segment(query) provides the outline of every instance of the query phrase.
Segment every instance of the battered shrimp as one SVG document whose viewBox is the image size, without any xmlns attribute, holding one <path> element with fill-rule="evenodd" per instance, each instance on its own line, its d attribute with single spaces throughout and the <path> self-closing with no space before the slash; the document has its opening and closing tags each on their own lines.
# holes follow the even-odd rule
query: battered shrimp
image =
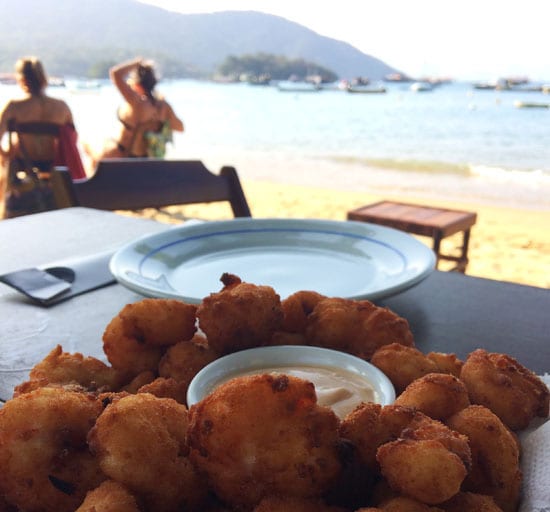
<svg viewBox="0 0 550 512">
<path fill-rule="evenodd" d="M 307 317 L 311 314 L 317 303 L 326 298 L 325 296 L 313 291 L 298 291 L 284 299 L 281 304 L 284 315 L 282 329 L 287 332 L 294 333 L 304 333 L 307 325 Z"/>
<path fill-rule="evenodd" d="M 30 372 L 28 381 L 16 386 L 14 392 L 14 397 L 38 388 L 54 384 L 59 386 L 76 384 L 89 391 L 111 391 L 117 389 L 120 385 L 121 377 L 117 371 L 94 357 L 85 357 L 79 353 L 70 354 L 64 352 L 61 346 L 57 345 L 43 360 L 35 365 Z"/>
<path fill-rule="evenodd" d="M 134 496 L 121 484 L 112 480 L 106 480 L 98 487 L 87 494 L 85 500 L 75 512 L 141 512 Z"/>
<path fill-rule="evenodd" d="M 519 449 L 516 438 L 497 416 L 486 407 L 477 405 L 472 405 L 449 418 L 446 423 L 452 429 L 468 437 L 472 456 L 472 467 L 464 483 L 463 490 L 492 496 L 497 504 L 506 512 L 514 512 L 519 502 L 520 490 L 522 478 L 519 466 Z"/>
<path fill-rule="evenodd" d="M 251 508 L 259 504 L 263 498 L 274 495 L 282 495 L 288 498 L 318 498 L 329 489 L 339 475 L 341 469 L 337 440 L 338 419 L 331 409 L 317 406 L 314 384 L 301 379 L 285 375 L 276 376 L 265 374 L 234 378 L 221 385 L 199 403 L 191 406 L 188 434 L 191 460 L 206 477 L 209 485 L 223 501 L 237 508 Z"/>
<path fill-rule="evenodd" d="M 126 378 L 131 378 L 144 371 L 156 371 L 160 360 L 167 346 L 173 345 L 180 341 L 191 339 L 196 330 L 196 306 L 172 299 L 144 299 L 138 302 L 126 305 L 121 311 L 118 316 L 114 317 L 105 330 L 103 337 L 103 349 L 112 366 L 125 374 Z"/>
<path fill-rule="evenodd" d="M 496 353 L 490 353 L 482 349 L 478 349 L 470 354 L 465 362 L 460 375 L 461 380 L 465 383 L 472 403 L 482 405 L 492 410 L 511 430 L 520 430 L 526 428 L 535 416 L 545 417 L 549 416 L 549 407 L 550 393 L 545 383 L 532 372 L 508 355 Z"/>
<path fill-rule="evenodd" d="M 308 324 L 306 330 L 306 338 L 309 345 L 319 346 L 347 352 L 367 360 L 371 358 L 375 351 L 380 347 L 394 342 L 409 346 L 414 346 L 413 337 L 407 321 L 385 308 L 378 307 L 366 300 L 355 300 L 339 298 L 328 298 L 318 302 L 313 311 L 308 317 Z"/>
<path fill-rule="evenodd" d="M 430 373 L 438 372 L 438 367 L 436 363 L 430 359 L 415 347 L 407 346 L 397 343 L 391 343 L 380 348 L 374 353 L 370 361 L 374 365 L 384 372 L 391 381 L 395 388 L 397 394 L 402 393 L 408 385 L 416 379 Z"/>
<path fill-rule="evenodd" d="M 397 398 L 394 403 L 397 405 L 401 405 L 415 408 L 434 419 L 444 420 L 459 411 L 470 405 L 470 401 L 468 396 L 468 392 L 463 382 L 453 375 L 438 373 L 430 373 L 413 381 Z"/>
<path fill-rule="evenodd" d="M 159 398 L 147 393 L 114 398 L 98 419 L 88 437 L 91 452 L 95 454 L 104 473 L 110 478 L 126 486 L 135 495 L 144 501 L 150 509 L 161 512 L 195 509 L 205 497 L 206 490 L 187 457 L 185 438 L 188 421 L 186 407 L 169 398 Z"/>
<path fill-rule="evenodd" d="M 161 377 L 174 379 L 177 382 L 184 397 L 191 380 L 203 367 L 218 358 L 218 354 L 211 349 L 205 344 L 192 341 L 182 341 L 168 348 L 159 363 L 158 370 Z"/>
<path fill-rule="evenodd" d="M 64 389 L 43 387 L 8 401 L 0 411 L 0 494 L 11 504 L 22 510 L 29 512 L 73 512 L 80 504 L 88 491 L 98 486 L 105 478 L 97 461 L 88 450 L 86 436 L 103 409 L 102 402 L 91 395 L 69 391 Z"/>
<path fill-rule="evenodd" d="M 210 347 L 219 354 L 225 354 L 239 350 L 268 344 L 274 332 L 280 330 L 283 317 L 280 298 L 271 287 L 244 283 L 237 277 L 229 274 L 224 274 L 221 279 L 225 286 L 220 292 L 214 293 L 205 298 L 199 306 L 197 312 L 200 328 L 206 335 Z"/>
</svg>

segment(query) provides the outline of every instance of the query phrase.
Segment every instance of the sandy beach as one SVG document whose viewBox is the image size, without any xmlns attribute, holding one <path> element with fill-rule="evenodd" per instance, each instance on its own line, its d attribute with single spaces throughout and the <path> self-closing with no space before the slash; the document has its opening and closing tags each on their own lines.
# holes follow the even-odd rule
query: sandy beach
<svg viewBox="0 0 550 512">
<path fill-rule="evenodd" d="M 472 229 L 469 253 L 470 262 L 467 269 L 468 275 L 541 287 L 550 289 L 550 211 L 531 210 L 472 203 L 387 195 L 374 195 L 350 191 L 258 181 L 243 180 L 243 187 L 254 217 L 267 218 L 305 218 L 345 220 L 347 211 L 356 207 L 383 199 L 404 200 L 413 203 L 475 211 L 478 215 L 477 223 Z M 184 218 L 223 219 L 233 218 L 228 204 L 191 205 L 183 207 L 169 207 L 171 213 Z M 442 246 L 445 253 L 453 253 L 461 243 L 461 235 L 457 234 L 444 240 Z M 145 210 L 143 215 L 165 222 L 179 222 L 178 218 L 171 218 L 152 210 Z M 453 264 L 449 262 L 441 262 L 439 268 L 444 271 Z M 431 246 L 431 238 L 418 237 L 425 243 Z"/>
</svg>

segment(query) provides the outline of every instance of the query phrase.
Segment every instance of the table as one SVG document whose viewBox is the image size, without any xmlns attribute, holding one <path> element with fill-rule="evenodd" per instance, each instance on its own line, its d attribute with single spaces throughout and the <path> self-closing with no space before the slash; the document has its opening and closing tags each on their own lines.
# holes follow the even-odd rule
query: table
<svg viewBox="0 0 550 512">
<path fill-rule="evenodd" d="M 462 359 L 479 346 L 491 351 L 509 353 L 521 363 L 539 374 L 550 371 L 550 290 L 471 277 L 456 273 L 434 271 L 426 280 L 412 288 L 379 302 L 408 319 L 418 348 L 422 351 L 452 352 Z M 59 343 L 66 352 L 79 352 L 105 361 L 101 338 L 105 327 L 125 304 L 139 300 L 141 296 L 117 284 L 93 291 L 48 308 L 37 307 L 19 293 L 0 282 L 0 399 L 11 398 L 13 387 L 27 378 L 28 371 Z M 32 266 L 45 266 L 69 258 L 77 258 L 117 248 L 135 238 L 171 228 L 150 220 L 126 217 L 115 213 L 84 208 L 68 208 L 60 210 L 0 221 L 0 274 Z"/>
<path fill-rule="evenodd" d="M 442 259 L 456 262 L 455 270 L 465 273 L 468 262 L 468 250 L 471 228 L 476 223 L 477 214 L 473 212 L 431 207 L 391 201 L 382 201 L 372 204 L 362 206 L 348 212 L 347 219 L 378 224 L 391 227 L 411 233 L 423 236 L 430 236 L 433 240 L 433 249 L 437 258 L 437 262 Z M 462 245 L 458 256 L 441 253 L 440 247 L 442 239 L 457 233 L 462 233 Z"/>
</svg>

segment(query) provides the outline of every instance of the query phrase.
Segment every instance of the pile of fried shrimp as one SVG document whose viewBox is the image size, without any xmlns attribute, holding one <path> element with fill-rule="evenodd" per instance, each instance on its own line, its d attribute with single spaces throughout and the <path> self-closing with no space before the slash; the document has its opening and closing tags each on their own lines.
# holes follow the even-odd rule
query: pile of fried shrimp
<svg viewBox="0 0 550 512">
<path fill-rule="evenodd" d="M 300 291 L 282 300 L 271 287 L 242 282 L 236 275 L 222 275 L 223 288 L 196 305 L 170 299 L 147 298 L 125 306 L 108 324 L 101 339 L 108 364 L 96 358 L 64 352 L 59 345 L 34 367 L 0 411 L 0 510 L 32 512 L 362 512 L 381 511 L 512 512 L 518 509 L 522 490 L 521 449 L 517 434 L 537 418 L 549 415 L 549 389 L 536 375 L 509 356 L 477 349 L 462 362 L 454 354 L 420 352 L 416 347 L 407 320 L 368 301 L 328 297 L 312 291 Z M 285 374 L 247 375 L 227 381 L 198 403 L 187 408 L 186 394 L 190 381 L 201 368 L 226 354 L 260 345 L 314 345 L 347 352 L 371 362 L 387 374 L 398 394 L 393 405 L 362 403 L 341 420 L 330 408 L 318 405 L 313 383 Z"/>
</svg>

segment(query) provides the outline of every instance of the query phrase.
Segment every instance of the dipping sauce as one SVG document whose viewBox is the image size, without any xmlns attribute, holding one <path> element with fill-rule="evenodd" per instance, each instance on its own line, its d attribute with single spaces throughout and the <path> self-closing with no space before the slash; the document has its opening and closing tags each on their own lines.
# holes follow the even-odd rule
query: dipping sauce
<svg viewBox="0 0 550 512">
<path fill-rule="evenodd" d="M 278 366 L 261 368 L 243 372 L 229 378 L 241 376 L 260 374 L 285 374 L 306 380 L 314 384 L 319 405 L 330 407 L 341 420 L 358 405 L 362 402 L 379 402 L 378 396 L 373 386 L 361 375 L 336 367 L 312 366 Z"/>
</svg>

